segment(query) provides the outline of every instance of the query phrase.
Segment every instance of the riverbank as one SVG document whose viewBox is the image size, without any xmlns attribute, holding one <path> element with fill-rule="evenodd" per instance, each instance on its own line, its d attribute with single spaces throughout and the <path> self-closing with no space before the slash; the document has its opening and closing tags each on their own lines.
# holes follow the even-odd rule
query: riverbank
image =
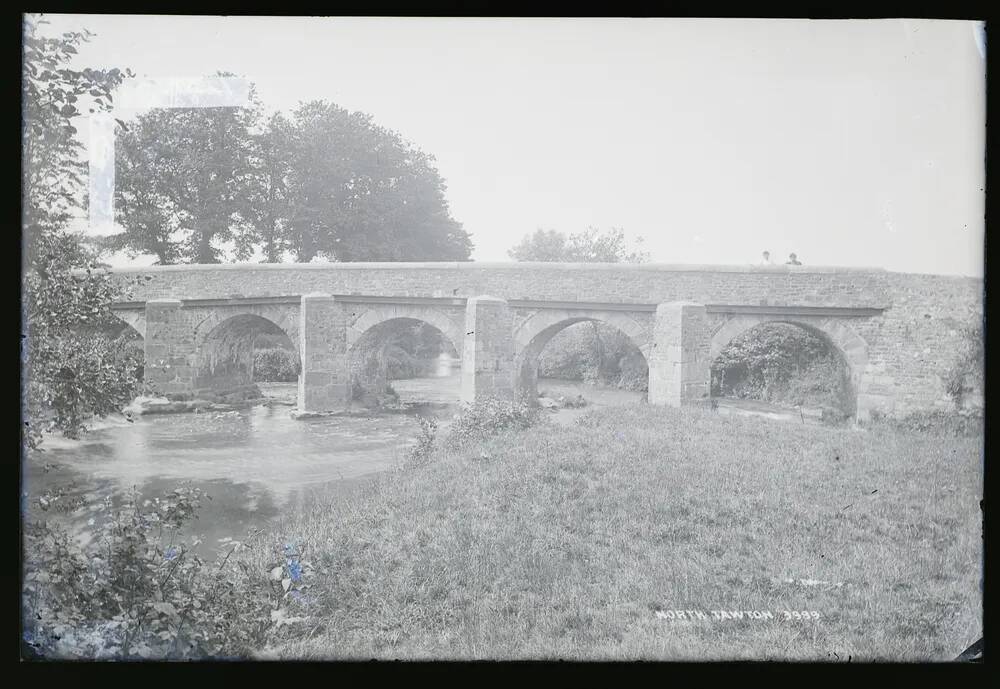
<svg viewBox="0 0 1000 689">
<path fill-rule="evenodd" d="M 294 540 L 323 571 L 310 585 L 310 622 L 264 655 L 283 658 L 452 658 L 723 659 L 902 660 L 951 659 L 981 635 L 981 441 L 882 431 L 863 432 L 639 405 L 588 412 L 574 425 L 551 424 L 498 437 L 462 452 L 435 451 L 431 464 L 379 476 L 350 500 L 315 499 L 280 520 L 273 532 L 275 542 Z M 752 611 L 742 619 L 717 618 L 718 611 Z"/>
</svg>

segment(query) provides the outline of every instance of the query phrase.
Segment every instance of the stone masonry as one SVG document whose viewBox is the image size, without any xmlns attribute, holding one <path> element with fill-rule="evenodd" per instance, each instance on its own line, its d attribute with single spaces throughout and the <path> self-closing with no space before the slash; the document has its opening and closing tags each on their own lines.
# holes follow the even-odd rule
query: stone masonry
<svg viewBox="0 0 1000 689">
<path fill-rule="evenodd" d="M 677 407 L 708 398 L 710 369 L 707 315 L 704 305 L 687 302 L 677 302 L 657 305 L 652 350 L 648 359 L 649 369 L 649 387 L 648 398 L 650 403 Z"/>
<path fill-rule="evenodd" d="M 300 412 L 321 412 L 343 408 L 350 400 L 350 369 L 347 356 L 346 331 L 346 321 L 343 310 L 331 295 L 323 294 L 309 294 L 301 296 L 300 315 L 300 343 L 301 373 L 299 377 L 298 407 Z"/>
<path fill-rule="evenodd" d="M 392 318 L 414 318 L 432 324 L 463 349 L 463 400 L 479 399 L 486 394 L 514 395 L 526 385 L 518 367 L 530 370 L 542 342 L 567 323 L 596 319 L 613 325 L 631 338 L 650 364 L 650 402 L 682 405 L 705 396 L 712 354 L 741 331 L 769 320 L 796 323 L 823 333 L 846 356 L 856 393 L 859 419 L 876 410 L 891 416 L 948 408 L 951 403 L 941 384 L 959 349 L 962 326 L 983 317 L 982 279 L 894 273 L 882 270 L 797 266 L 688 266 L 592 264 L 381 263 L 186 265 L 113 270 L 113 275 L 150 275 L 126 302 L 114 306 L 121 317 L 145 337 L 146 379 L 164 392 L 183 392 L 194 387 L 208 336 L 234 316 L 254 314 L 279 325 L 297 345 L 303 366 L 299 405 L 305 410 L 342 406 L 350 394 L 346 373 L 352 342 L 371 327 Z"/>
<path fill-rule="evenodd" d="M 515 396 L 514 341 L 512 337 L 513 325 L 513 313 L 505 300 L 488 296 L 470 298 L 467 303 L 463 351 L 461 397 L 462 401 L 469 403 L 491 396 L 510 398 Z"/>
</svg>

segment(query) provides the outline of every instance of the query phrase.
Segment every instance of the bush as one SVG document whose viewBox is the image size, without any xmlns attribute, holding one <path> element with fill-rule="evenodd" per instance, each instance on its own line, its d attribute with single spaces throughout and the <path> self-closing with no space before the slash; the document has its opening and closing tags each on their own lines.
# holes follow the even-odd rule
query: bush
<svg viewBox="0 0 1000 689">
<path fill-rule="evenodd" d="M 738 336 L 722 351 L 713 363 L 711 371 L 711 395 L 757 400 L 795 406 L 814 406 L 849 415 L 853 413 L 853 396 L 847 367 L 839 353 L 820 336 L 798 326 L 782 323 L 773 323 L 753 328 Z"/>
<path fill-rule="evenodd" d="M 66 328 L 46 342 L 34 344 L 32 356 L 36 358 L 25 371 L 28 400 L 25 442 L 30 447 L 37 447 L 44 432 L 60 431 L 65 437 L 77 439 L 87 430 L 89 422 L 95 417 L 102 417 L 118 411 L 138 393 L 143 370 L 143 352 L 126 340 L 110 338 L 100 333 L 81 332 Z"/>
<path fill-rule="evenodd" d="M 648 367 L 644 357 L 627 336 L 616 328 L 602 323 L 591 322 L 572 325 L 557 333 L 540 354 L 538 362 L 538 376 L 542 377 L 581 381 L 632 390 L 646 391 L 648 386 Z"/>
<path fill-rule="evenodd" d="M 254 380 L 261 382 L 293 382 L 297 381 L 300 370 L 298 358 L 296 352 L 281 348 L 270 348 L 268 349 L 259 349 L 254 352 Z"/>
<path fill-rule="evenodd" d="M 41 657 L 107 659 L 245 657 L 271 640 L 282 626 L 301 620 L 303 580 L 313 574 L 310 564 L 290 545 L 266 567 L 259 565 L 268 558 L 259 532 L 244 542 L 228 541 L 228 552 L 220 562 L 207 563 L 191 551 L 199 540 L 183 541 L 182 528 L 195 516 L 201 496 L 200 491 L 181 488 L 153 500 L 143 500 L 138 492 L 127 493 L 117 508 L 111 496 L 93 507 L 100 522 L 93 546 L 83 548 L 64 531 L 44 521 L 27 525 L 25 536 L 25 575 L 23 593 L 23 642 L 28 652 Z"/>
<path fill-rule="evenodd" d="M 404 466 L 415 466 L 428 462 L 433 453 L 438 426 L 437 421 L 432 418 L 420 417 L 418 421 L 420 429 L 416 445 L 408 450 L 404 460 Z"/>
<path fill-rule="evenodd" d="M 505 429 L 524 429 L 540 423 L 542 416 L 539 408 L 531 404 L 526 400 L 509 400 L 492 397 L 471 405 L 466 405 L 454 420 L 445 442 L 446 447 L 454 449 L 465 447 L 472 443 L 484 440 Z"/>
<path fill-rule="evenodd" d="M 398 347 L 389 347 L 387 352 L 388 356 L 386 361 L 387 367 L 387 377 L 393 380 L 425 377 L 431 375 L 436 367 L 436 360 L 419 358 Z"/>
</svg>

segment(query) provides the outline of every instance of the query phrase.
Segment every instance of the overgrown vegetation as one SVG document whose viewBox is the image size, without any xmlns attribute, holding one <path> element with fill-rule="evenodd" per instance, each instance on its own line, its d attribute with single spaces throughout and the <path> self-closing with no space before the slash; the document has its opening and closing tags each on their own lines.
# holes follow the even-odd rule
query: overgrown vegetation
<svg viewBox="0 0 1000 689">
<path fill-rule="evenodd" d="M 452 423 L 445 441 L 446 446 L 453 449 L 467 447 L 484 441 L 504 431 L 522 430 L 540 423 L 543 417 L 537 406 L 531 404 L 526 400 L 511 400 L 495 397 L 491 397 L 470 405 L 465 405 Z"/>
<path fill-rule="evenodd" d="M 648 366 L 642 354 L 626 335 L 612 326 L 596 322 L 573 324 L 556 334 L 546 346 L 538 359 L 538 377 L 581 381 L 629 390 L 644 391 L 648 390 Z"/>
<path fill-rule="evenodd" d="M 75 125 L 85 113 L 110 109 L 113 90 L 132 73 L 119 70 L 69 69 L 70 59 L 91 35 L 85 32 L 66 33 L 57 38 L 40 36 L 37 25 L 45 22 L 29 18 L 25 21 L 22 90 L 23 245 L 24 249 L 22 337 L 24 440 L 29 447 L 37 447 L 44 431 L 58 431 L 69 437 L 79 437 L 89 419 L 119 410 L 137 392 L 141 363 L 123 340 L 105 335 L 119 323 L 108 307 L 113 300 L 126 298 L 129 285 L 117 288 L 98 267 L 97 256 L 87 247 L 80 236 L 68 229 L 72 220 L 81 216 L 85 207 L 82 149 Z"/>
<path fill-rule="evenodd" d="M 279 347 L 254 350 L 254 358 L 253 371 L 255 381 L 266 382 L 296 382 L 300 371 L 298 357 L 295 351 Z"/>
<path fill-rule="evenodd" d="M 425 417 L 418 418 L 419 432 L 415 445 L 407 451 L 404 461 L 404 466 L 409 467 L 418 466 L 430 461 L 436 446 L 436 441 L 438 426 L 436 419 Z"/>
<path fill-rule="evenodd" d="M 198 490 L 179 488 L 163 496 L 147 499 L 136 492 L 127 493 L 118 504 L 111 498 L 91 507 L 94 516 L 90 521 L 97 537 L 85 548 L 66 532 L 46 520 L 27 524 L 25 536 L 25 575 L 22 602 L 24 649 L 45 658 L 107 659 L 245 657 L 282 635 L 282 627 L 308 622 L 309 584 L 316 572 L 295 544 L 278 546 L 258 531 L 242 541 L 227 539 L 217 562 L 205 561 L 191 550 L 200 543 L 196 538 L 185 538 L 184 531 L 195 516 L 203 495 Z"/>
<path fill-rule="evenodd" d="M 726 346 L 713 363 L 711 371 L 711 388 L 713 396 L 758 400 L 791 406 L 807 406 L 820 408 L 838 416 L 853 414 L 853 396 L 848 369 L 839 352 L 819 335 L 796 325 L 781 323 L 768 323 L 748 330 L 735 338 Z"/>
</svg>

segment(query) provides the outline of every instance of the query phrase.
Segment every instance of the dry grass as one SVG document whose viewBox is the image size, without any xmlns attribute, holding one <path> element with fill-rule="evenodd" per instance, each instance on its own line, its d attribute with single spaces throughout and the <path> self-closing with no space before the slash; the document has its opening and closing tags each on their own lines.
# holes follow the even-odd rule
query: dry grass
<svg viewBox="0 0 1000 689">
<path fill-rule="evenodd" d="M 578 427 L 545 426 L 501 436 L 463 453 L 439 453 L 430 465 L 389 474 L 344 500 L 310 503 L 281 525 L 275 536 L 306 544 L 312 561 L 327 568 L 312 589 L 313 624 L 275 651 L 284 658 L 459 658 L 928 660 L 953 658 L 982 634 L 981 557 L 981 441 L 879 431 L 863 432 L 714 415 L 709 411 L 635 407 L 589 411 Z M 723 610 L 772 610 L 774 620 L 670 620 L 656 614 L 658 610 Z M 818 611 L 819 621 L 784 620 L 783 610 Z M 787 579 L 825 581 L 818 585 L 788 584 Z"/>
</svg>

